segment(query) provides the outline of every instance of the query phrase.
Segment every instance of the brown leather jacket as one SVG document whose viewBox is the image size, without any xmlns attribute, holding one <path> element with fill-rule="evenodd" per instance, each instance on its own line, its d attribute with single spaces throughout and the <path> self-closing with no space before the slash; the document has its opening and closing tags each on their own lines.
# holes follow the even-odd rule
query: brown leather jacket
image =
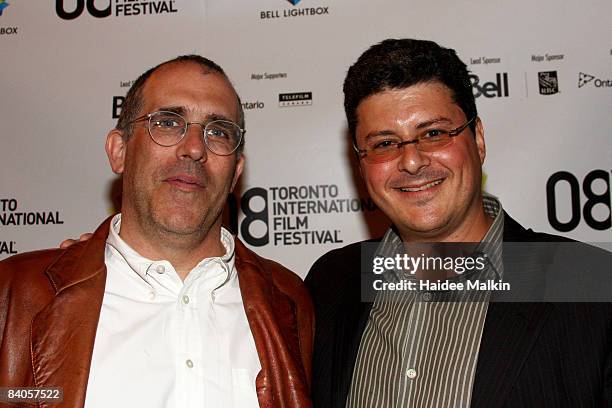
<svg viewBox="0 0 612 408">
<path fill-rule="evenodd" d="M 63 387 L 64 403 L 40 406 L 83 407 L 95 336 L 105 287 L 106 275 L 104 251 L 110 223 L 110 217 L 98 229 L 89 241 L 78 243 L 65 250 L 56 249 L 20 254 L 0 262 L 0 387 L 14 386 Z M 311 301 L 300 278 L 277 263 L 257 256 L 236 238 L 236 266 L 245 310 L 262 368 L 255 381 L 260 407 L 311 407 L 309 394 L 314 320 Z"/>
</svg>

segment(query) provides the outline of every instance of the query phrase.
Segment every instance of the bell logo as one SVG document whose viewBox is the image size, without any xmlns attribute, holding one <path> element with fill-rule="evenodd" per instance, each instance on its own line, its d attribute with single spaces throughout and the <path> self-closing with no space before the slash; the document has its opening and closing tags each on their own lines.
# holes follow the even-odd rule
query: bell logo
<svg viewBox="0 0 612 408">
<path fill-rule="evenodd" d="M 469 76 L 472 85 L 473 93 L 475 98 L 482 96 L 486 98 L 505 97 L 509 97 L 508 73 L 497 73 L 495 82 L 487 82 L 480 84 L 480 77 L 472 72 Z"/>
<path fill-rule="evenodd" d="M 75 9 L 71 11 L 66 11 L 64 7 L 64 0 L 56 0 L 56 14 L 61 18 L 65 20 L 72 20 L 78 18 L 83 12 L 86 7 L 89 14 L 94 17 L 98 18 L 102 18 L 107 17 L 111 15 L 111 2 L 112 1 L 108 0 L 108 6 L 102 9 L 98 9 L 95 4 L 95 0 L 77 0 Z"/>
</svg>

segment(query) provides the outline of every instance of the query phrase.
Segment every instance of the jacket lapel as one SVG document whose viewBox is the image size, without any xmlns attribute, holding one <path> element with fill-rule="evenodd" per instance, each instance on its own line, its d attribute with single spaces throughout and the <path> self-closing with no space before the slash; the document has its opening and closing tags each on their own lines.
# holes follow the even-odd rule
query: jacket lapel
<svg viewBox="0 0 612 408">
<path fill-rule="evenodd" d="M 480 348 L 473 390 L 472 407 L 503 407 L 511 395 L 512 389 L 533 346 L 536 341 L 550 311 L 549 305 L 532 303 L 491 303 L 488 310 Z"/>
<path fill-rule="evenodd" d="M 359 302 L 357 307 L 351 308 L 344 313 L 337 314 L 340 318 L 336 324 L 337 330 L 335 337 L 335 341 L 333 345 L 334 351 L 332 355 L 336 357 L 333 363 L 331 379 L 333 383 L 332 387 L 334 403 L 331 406 L 345 406 L 349 393 L 360 344 L 369 316 L 372 307 L 372 303 Z M 355 303 L 343 303 L 346 305 L 355 305 Z"/>
<path fill-rule="evenodd" d="M 491 302 L 488 308 L 478 359 L 472 398 L 472 407 L 501 407 L 505 405 L 525 362 L 551 310 L 551 306 L 545 303 Z M 546 259 L 541 259 L 536 252 L 529 253 L 527 247 L 522 246 L 519 254 L 508 247 L 504 247 L 504 281 L 510 280 L 514 284 L 528 285 L 533 288 L 538 288 L 538 278 L 543 276 L 543 269 L 547 264 Z M 524 229 L 505 213 L 504 226 L 504 243 L 513 242 L 529 242 L 532 238 L 530 232 Z"/>
<path fill-rule="evenodd" d="M 334 359 L 332 363 L 331 385 L 333 406 L 344 407 L 349 393 L 361 341 L 373 304 L 372 302 L 363 302 L 361 295 L 361 281 L 362 265 L 370 265 L 374 254 L 368 252 L 364 255 L 363 251 L 373 246 L 358 245 L 354 248 L 355 252 L 347 256 L 348 268 L 350 278 L 342 284 L 348 289 L 339 292 L 336 308 L 345 309 L 336 314 L 335 329 L 332 346 Z M 362 256 L 366 256 L 368 260 L 362 260 Z M 358 276 L 355 272 L 359 272 Z"/>
<path fill-rule="evenodd" d="M 46 273 L 55 291 L 54 299 L 33 319 L 31 329 L 31 341 L 32 364 L 35 383 L 37 387 L 63 387 L 64 407 L 83 407 L 85 400 L 85 395 L 96 331 L 105 287 L 106 271 L 104 260 L 104 250 L 110 222 L 110 217 L 98 229 L 89 241 L 73 245 L 53 264 L 47 269 Z"/>
<path fill-rule="evenodd" d="M 310 406 L 310 400 L 307 377 L 302 367 L 302 363 L 310 366 L 310 362 L 302 362 L 300 356 L 300 340 L 297 332 L 298 326 L 293 305 L 276 287 L 270 270 L 264 267 L 256 255 L 251 252 L 236 237 L 236 265 L 243 304 L 262 368 L 256 379 L 256 390 L 260 407 L 295 407 Z"/>
</svg>

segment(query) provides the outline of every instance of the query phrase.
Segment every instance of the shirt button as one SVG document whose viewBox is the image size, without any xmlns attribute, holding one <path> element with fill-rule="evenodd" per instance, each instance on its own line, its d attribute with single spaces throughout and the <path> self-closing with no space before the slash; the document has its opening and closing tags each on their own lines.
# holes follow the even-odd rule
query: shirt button
<svg viewBox="0 0 612 408">
<path fill-rule="evenodd" d="M 417 371 L 414 369 L 412 368 L 407 370 L 406 375 L 409 379 L 413 379 L 416 378 L 417 374 Z"/>
<path fill-rule="evenodd" d="M 185 294 L 182 298 L 182 302 L 185 304 L 188 304 L 190 300 L 188 296 L 186 295 Z"/>
<path fill-rule="evenodd" d="M 426 292 L 424 293 L 423 293 L 422 297 L 424 301 L 429 302 L 432 298 L 432 297 L 431 293 L 427 292 Z"/>
<path fill-rule="evenodd" d="M 155 271 L 159 274 L 163 274 L 165 271 L 165 267 L 162 265 L 158 265 L 157 267 L 156 265 Z"/>
<path fill-rule="evenodd" d="M 156 296 L 155 292 L 150 292 L 149 295 L 149 299 L 151 300 L 153 300 L 157 297 Z"/>
<path fill-rule="evenodd" d="M 186 359 L 186 366 L 189 368 L 193 368 L 194 364 L 193 364 L 192 360 L 188 359 L 187 361 Z"/>
</svg>

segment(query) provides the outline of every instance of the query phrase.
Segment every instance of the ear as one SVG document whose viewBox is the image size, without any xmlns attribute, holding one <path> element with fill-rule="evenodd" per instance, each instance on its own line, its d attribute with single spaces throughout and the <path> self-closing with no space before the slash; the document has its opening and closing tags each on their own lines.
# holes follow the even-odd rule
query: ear
<svg viewBox="0 0 612 408">
<path fill-rule="evenodd" d="M 485 144 L 484 131 L 482 123 L 479 117 L 476 118 L 475 135 L 475 139 L 479 156 L 480 158 L 481 165 L 484 164 L 485 159 L 486 155 L 486 148 Z"/>
<path fill-rule="evenodd" d="M 111 168 L 115 174 L 122 174 L 124 170 L 125 159 L 126 155 L 126 147 L 127 149 L 126 141 L 122 132 L 116 129 L 113 129 L 108 133 L 105 148 Z"/>
<path fill-rule="evenodd" d="M 244 154 L 242 151 L 239 156 L 237 160 L 236 166 L 230 190 L 230 192 L 233 192 L 239 178 L 243 171 L 245 158 L 244 159 Z"/>
</svg>

